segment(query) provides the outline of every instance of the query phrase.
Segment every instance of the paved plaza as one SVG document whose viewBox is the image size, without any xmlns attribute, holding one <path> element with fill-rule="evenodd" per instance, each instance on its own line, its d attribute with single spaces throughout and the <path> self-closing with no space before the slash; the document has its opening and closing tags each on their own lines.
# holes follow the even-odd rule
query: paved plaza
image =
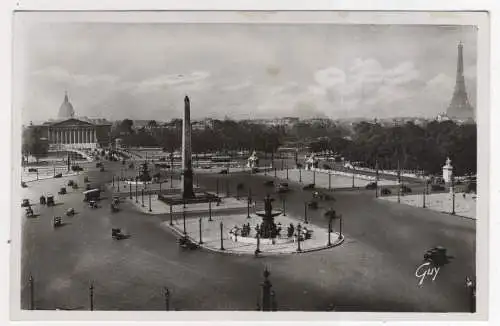
<svg viewBox="0 0 500 326">
<path fill-rule="evenodd" d="M 247 254 L 254 255 L 257 246 L 255 237 L 247 238 L 232 235 L 231 232 L 236 227 L 241 228 L 243 224 L 249 223 L 252 231 L 257 224 L 262 222 L 262 218 L 255 215 L 251 214 L 249 219 L 247 214 L 234 214 L 230 215 L 215 216 L 210 222 L 206 217 L 201 220 L 201 228 L 202 242 L 201 247 L 212 251 L 229 254 Z M 260 245 L 261 255 L 290 254 L 297 253 L 298 245 L 294 238 L 286 238 L 286 227 L 292 224 L 296 227 L 300 223 L 302 227 L 312 232 L 312 238 L 301 242 L 301 252 L 304 253 L 331 248 L 340 244 L 343 240 L 338 233 L 331 233 L 330 237 L 331 245 L 328 245 L 328 229 L 320 227 L 310 223 L 305 223 L 296 217 L 281 215 L 275 218 L 275 223 L 282 227 L 281 236 L 276 239 L 277 244 L 270 244 L 268 239 L 262 239 Z M 186 235 L 195 242 L 199 244 L 200 236 L 200 219 L 196 218 L 186 218 Z M 172 229 L 181 237 L 184 233 L 184 222 L 182 218 L 178 218 L 173 221 L 173 225 L 168 221 L 161 223 L 164 227 Z M 222 235 L 224 249 L 221 250 L 221 221 L 223 230 Z"/>
<path fill-rule="evenodd" d="M 56 195 L 59 188 L 72 178 L 83 186 L 83 179 L 86 174 L 94 186 L 110 184 L 112 176 L 120 174 L 121 164 L 105 162 L 106 172 L 99 172 L 94 163 L 78 176 L 41 180 L 30 183 L 28 188 L 22 189 L 22 196 L 33 201 L 36 218 L 24 218 L 24 209 L 18 207 L 22 223 L 21 294 L 22 308 L 29 306 L 29 274 L 35 279 L 35 305 L 37 309 L 88 309 L 88 285 L 94 283 L 95 310 L 164 310 L 163 286 L 171 290 L 171 310 L 254 310 L 256 299 L 259 295 L 263 269 L 266 265 L 271 271 L 271 281 L 277 294 L 279 310 L 325 311 L 333 307 L 340 311 L 467 311 L 468 303 L 463 284 L 465 276 L 475 274 L 474 253 L 475 221 L 467 219 L 444 218 L 442 213 L 376 199 L 373 192 L 361 191 L 338 192 L 334 194 L 335 202 L 320 202 L 319 209 L 307 211 L 310 228 L 314 228 L 315 242 L 310 242 L 311 247 L 326 246 L 328 221 L 323 213 L 332 207 L 343 216 L 342 232 L 346 239 L 340 246 L 301 254 L 274 254 L 262 244 L 263 256 L 255 257 L 251 254 L 222 254 L 208 250 L 188 250 L 180 248 L 177 243 L 183 229 L 181 212 L 174 213 L 175 232 L 169 229 L 170 213 L 149 214 L 128 199 L 119 204 L 120 211 L 113 214 L 109 208 L 113 192 L 106 190 L 103 194 L 99 209 L 92 209 L 82 200 L 84 188 L 74 190 L 68 187 L 68 195 Z M 223 185 L 229 184 L 234 196 L 236 184 L 243 183 L 246 190 L 251 188 L 259 209 L 263 198 L 269 189 L 263 182 L 273 178 L 243 173 L 224 175 L 207 173 L 199 176 L 199 187 L 214 192 L 216 179 Z M 203 212 L 203 241 L 215 248 L 220 242 L 216 241 L 218 223 L 222 219 L 225 233 L 224 247 L 230 253 L 236 243 L 241 251 L 253 252 L 256 247 L 231 241 L 229 233 L 234 224 L 247 222 L 245 205 L 238 213 L 219 213 L 214 209 L 214 228 L 208 228 L 207 214 Z M 419 288 L 414 274 L 425 250 L 436 245 L 444 245 L 455 258 L 450 266 L 444 266 L 435 282 L 427 282 Z M 291 191 L 283 196 L 287 203 L 286 209 L 287 217 L 279 216 L 276 221 L 286 224 L 290 218 L 296 223 L 304 221 L 304 202 L 310 200 L 311 192 L 302 190 L 300 185 L 290 182 Z M 198 212 L 187 215 L 187 232 L 198 241 Z M 56 206 L 48 207 L 37 204 L 41 193 L 54 192 Z M 120 228 L 131 238 L 117 241 L 110 237 L 111 228 Z M 64 227 L 57 229 L 52 228 L 52 217 L 56 215 L 63 216 Z M 78 214 L 68 218 L 63 214 L 71 206 Z M 339 232 L 338 220 L 332 230 Z M 291 241 L 290 250 L 297 245 Z M 332 234 L 332 243 L 338 237 Z"/>
<path fill-rule="evenodd" d="M 455 193 L 455 215 L 476 219 L 476 195 L 461 193 Z M 453 211 L 453 201 L 451 193 L 433 193 L 425 196 L 426 208 L 439 212 L 450 213 Z M 400 203 L 417 207 L 423 207 L 423 202 L 424 198 L 423 194 L 415 194 L 413 195 L 405 195 L 400 197 Z M 397 196 L 385 196 L 380 198 L 380 199 L 392 202 L 398 202 Z"/>
</svg>

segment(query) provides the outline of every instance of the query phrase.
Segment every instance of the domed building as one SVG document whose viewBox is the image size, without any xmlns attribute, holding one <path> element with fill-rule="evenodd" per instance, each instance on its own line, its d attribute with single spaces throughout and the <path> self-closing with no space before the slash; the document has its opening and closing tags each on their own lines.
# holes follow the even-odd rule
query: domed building
<svg viewBox="0 0 500 326">
<path fill-rule="evenodd" d="M 59 109 L 58 118 L 61 119 L 66 119 L 73 118 L 75 114 L 75 113 L 74 109 L 72 105 L 69 101 L 67 92 L 65 92 L 65 95 L 64 100 Z"/>
<path fill-rule="evenodd" d="M 96 119 L 90 119 L 86 117 L 75 117 L 75 111 L 66 92 L 64 98 L 59 110 L 57 119 L 51 119 L 38 127 L 43 127 L 43 135 L 48 139 L 49 145 L 49 149 L 53 151 L 75 149 L 90 149 L 108 147 L 110 141 L 111 123 L 105 119 L 100 118 Z"/>
</svg>

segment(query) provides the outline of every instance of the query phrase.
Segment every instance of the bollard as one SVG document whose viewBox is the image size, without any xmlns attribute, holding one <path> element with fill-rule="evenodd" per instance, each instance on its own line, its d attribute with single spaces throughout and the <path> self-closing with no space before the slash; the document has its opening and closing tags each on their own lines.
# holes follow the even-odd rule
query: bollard
<svg viewBox="0 0 500 326">
<path fill-rule="evenodd" d="M 129 191 L 130 199 L 132 199 L 132 185 L 133 184 L 129 183 Z"/>
<path fill-rule="evenodd" d="M 202 237 L 202 219 L 200 216 L 199 221 L 199 244 L 203 244 Z"/>
<path fill-rule="evenodd" d="M 355 172 L 353 169 L 352 180 L 352 188 L 355 188 L 355 173 L 353 172 Z"/>
<path fill-rule="evenodd" d="M 315 186 L 316 176 L 316 170 L 313 170 L 313 183 Z"/>
<path fill-rule="evenodd" d="M 283 216 L 286 216 L 286 207 L 285 198 L 282 199 L 283 212 Z"/>
<path fill-rule="evenodd" d="M 275 166 L 274 171 L 274 177 L 276 180 L 277 176 L 277 169 Z"/>
<path fill-rule="evenodd" d="M 331 191 L 331 173 L 329 170 L 329 178 L 328 178 L 329 180 L 328 183 L 329 181 L 328 190 Z"/>
<path fill-rule="evenodd" d="M 218 198 L 219 195 L 219 178 L 217 178 L 216 181 L 216 194 Z"/>
<path fill-rule="evenodd" d="M 173 224 L 173 210 L 172 205 L 169 205 L 170 209 L 170 226 L 174 225 Z"/>
<path fill-rule="evenodd" d="M 299 183 L 302 183 L 302 177 L 301 168 L 299 168 Z"/>
<path fill-rule="evenodd" d="M 114 190 L 114 174 L 112 177 L 112 186 Z"/>
<path fill-rule="evenodd" d="M 289 180 L 289 170 L 287 165 L 286 170 L 286 179 Z"/>
<path fill-rule="evenodd" d="M 144 204 L 144 189 L 141 189 L 141 202 L 142 200 L 141 206 L 144 207 L 145 207 Z"/>
<path fill-rule="evenodd" d="M 159 192 L 161 195 L 162 188 L 161 190 L 161 186 L 162 182 L 160 180 L 159 182 Z"/>
<path fill-rule="evenodd" d="M 170 178 L 170 188 L 173 188 L 173 176 L 171 173 Z"/>
</svg>

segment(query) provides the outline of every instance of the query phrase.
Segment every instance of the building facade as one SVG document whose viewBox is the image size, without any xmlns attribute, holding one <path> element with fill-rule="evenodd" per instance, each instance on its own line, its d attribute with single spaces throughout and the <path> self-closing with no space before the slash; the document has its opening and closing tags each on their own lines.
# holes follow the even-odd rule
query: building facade
<svg viewBox="0 0 500 326">
<path fill-rule="evenodd" d="M 75 117 L 75 112 L 72 105 L 69 101 L 68 95 L 66 93 L 63 102 L 59 110 L 59 115 L 57 119 L 49 121 L 35 127 L 42 128 L 42 136 L 48 140 L 50 150 L 80 149 L 81 150 L 109 147 L 110 143 L 111 123 L 104 119 L 90 119 L 86 117 Z"/>
</svg>

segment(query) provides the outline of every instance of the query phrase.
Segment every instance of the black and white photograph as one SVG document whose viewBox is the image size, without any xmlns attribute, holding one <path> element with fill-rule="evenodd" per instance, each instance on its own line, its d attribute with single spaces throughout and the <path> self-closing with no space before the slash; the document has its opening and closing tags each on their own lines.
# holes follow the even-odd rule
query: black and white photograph
<svg viewBox="0 0 500 326">
<path fill-rule="evenodd" d="M 420 23 L 413 13 L 383 14 L 372 13 L 369 19 L 348 21 L 349 12 L 334 13 L 337 19 L 295 19 L 298 13 L 278 15 L 257 13 L 186 15 L 184 21 L 162 13 L 109 13 L 109 19 L 96 13 L 20 12 L 13 15 L 13 128 L 14 138 L 12 229 L 18 251 L 12 281 L 13 304 L 21 311 L 158 311 L 189 311 L 405 313 L 461 313 L 464 319 L 477 314 L 476 283 L 483 283 L 478 272 L 478 226 L 489 218 L 481 186 L 489 173 L 478 173 L 480 159 L 489 153 L 478 150 L 478 137 L 487 122 L 481 95 L 489 84 L 478 72 L 486 57 L 481 44 L 483 13 L 448 13 L 453 19 Z"/>
</svg>

